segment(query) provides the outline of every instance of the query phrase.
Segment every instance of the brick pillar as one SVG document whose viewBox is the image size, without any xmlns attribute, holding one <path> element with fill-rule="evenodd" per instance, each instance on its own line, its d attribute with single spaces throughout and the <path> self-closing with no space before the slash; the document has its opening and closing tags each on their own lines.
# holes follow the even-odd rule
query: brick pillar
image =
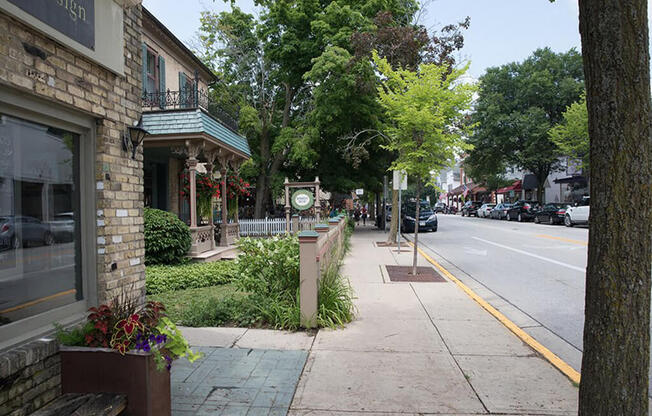
<svg viewBox="0 0 652 416">
<path fill-rule="evenodd" d="M 302 231 L 298 234 L 300 251 L 300 303 L 301 325 L 306 328 L 316 327 L 318 299 L 318 289 L 319 263 L 317 259 L 319 234 L 314 231 Z"/>
</svg>

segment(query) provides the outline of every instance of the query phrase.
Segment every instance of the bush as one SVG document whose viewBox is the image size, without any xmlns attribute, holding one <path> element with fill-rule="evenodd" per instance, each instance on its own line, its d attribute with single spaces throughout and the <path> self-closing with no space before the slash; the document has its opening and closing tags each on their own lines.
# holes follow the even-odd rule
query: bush
<svg viewBox="0 0 652 416">
<path fill-rule="evenodd" d="M 218 285 L 227 283 L 232 281 L 236 274 L 236 264 L 232 261 L 217 261 L 219 262 L 201 263 L 192 263 L 180 265 L 155 265 L 146 267 L 146 294 L 154 294 L 192 288 L 198 288 Z"/>
<path fill-rule="evenodd" d="M 193 300 L 183 312 L 180 321 L 183 325 L 196 327 L 229 325 L 255 327 L 266 326 L 291 330 L 300 328 L 299 284 L 299 249 L 298 238 L 291 236 L 285 236 L 268 239 L 240 239 L 238 245 L 242 253 L 233 267 L 234 287 L 246 293 L 228 295 L 222 298 L 211 297 Z M 335 327 L 342 326 L 353 319 L 354 307 L 352 299 L 352 290 L 347 280 L 339 274 L 340 262 L 334 262 L 323 274 L 320 280 L 317 324 L 322 327 Z M 351 233 L 347 231 L 345 235 L 345 243 Z M 151 285 L 147 276 L 148 293 Z"/>
<path fill-rule="evenodd" d="M 144 208 L 144 215 L 145 258 L 145 263 L 149 265 L 158 264 L 176 264 L 181 263 L 186 260 L 186 256 L 191 245 L 191 239 L 189 227 L 184 223 L 174 214 L 161 210 L 149 208 Z"/>
<path fill-rule="evenodd" d="M 237 279 L 235 283 L 241 290 L 255 294 L 263 298 L 275 298 L 282 301 L 292 301 L 296 300 L 299 284 L 299 245 L 297 237 L 289 235 L 288 236 L 260 239 L 244 238 L 239 240 L 238 246 L 242 254 L 237 259 Z"/>
</svg>

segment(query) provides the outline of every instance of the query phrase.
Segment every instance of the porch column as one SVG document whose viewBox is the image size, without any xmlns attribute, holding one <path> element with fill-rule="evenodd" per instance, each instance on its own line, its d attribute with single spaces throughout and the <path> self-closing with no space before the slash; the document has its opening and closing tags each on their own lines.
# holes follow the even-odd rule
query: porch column
<svg viewBox="0 0 652 416">
<path fill-rule="evenodd" d="M 236 177 L 239 177 L 239 168 L 241 164 L 241 160 L 235 161 L 237 160 L 233 160 L 231 163 L 234 172 Z M 236 209 L 234 215 L 234 223 L 239 223 L 239 206 L 236 200 Z"/>
<path fill-rule="evenodd" d="M 319 223 L 320 221 L 320 215 L 321 207 L 319 195 L 320 195 L 320 182 L 318 177 L 316 177 L 315 180 L 315 202 L 316 222 Z"/>
<path fill-rule="evenodd" d="M 196 174 L 198 161 L 195 157 L 191 157 L 186 160 L 186 164 L 188 168 L 189 172 L 190 198 L 190 227 L 194 228 L 197 227 L 196 198 Z"/>
<path fill-rule="evenodd" d="M 211 230 L 211 234 L 210 245 L 212 251 L 215 247 L 214 228 L 213 205 L 214 201 L 212 195 L 210 200 L 209 219 L 209 223 Z M 208 174 L 211 179 L 213 179 L 213 164 L 211 159 L 209 157 L 209 161 L 205 165 Z"/>
</svg>

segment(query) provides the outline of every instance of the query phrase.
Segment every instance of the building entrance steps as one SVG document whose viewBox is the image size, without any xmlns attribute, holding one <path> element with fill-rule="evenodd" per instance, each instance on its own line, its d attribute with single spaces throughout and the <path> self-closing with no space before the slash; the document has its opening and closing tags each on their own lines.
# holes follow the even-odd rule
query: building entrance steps
<svg viewBox="0 0 652 416">
<path fill-rule="evenodd" d="M 355 292 L 357 309 L 356 320 L 343 329 L 319 331 L 311 348 L 290 409 L 290 415 L 430 414 L 471 415 L 495 413 L 508 414 L 567 415 L 577 413 L 578 389 L 560 372 L 537 354 L 452 282 L 391 282 L 386 274 L 386 265 L 411 266 L 412 252 L 397 253 L 389 247 L 379 247 L 374 243 L 385 240 L 386 233 L 360 226 L 352 236 L 352 249 L 344 261 L 342 273 L 349 278 Z M 418 266 L 433 267 L 420 254 Z"/>
</svg>

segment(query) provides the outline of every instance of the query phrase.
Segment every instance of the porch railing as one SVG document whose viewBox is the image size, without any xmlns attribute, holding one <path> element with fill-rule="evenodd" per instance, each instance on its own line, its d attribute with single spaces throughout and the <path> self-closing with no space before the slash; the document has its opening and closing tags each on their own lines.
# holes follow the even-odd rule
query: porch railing
<svg viewBox="0 0 652 416">
<path fill-rule="evenodd" d="M 185 88 L 178 91 L 173 91 L 169 90 L 160 92 L 144 92 L 142 98 L 142 107 L 143 111 L 150 111 L 176 109 L 186 109 L 203 108 L 210 114 L 217 118 L 226 126 L 234 132 L 238 132 L 238 123 L 236 119 L 212 100 L 208 91 L 203 89 L 191 88 Z"/>
</svg>

